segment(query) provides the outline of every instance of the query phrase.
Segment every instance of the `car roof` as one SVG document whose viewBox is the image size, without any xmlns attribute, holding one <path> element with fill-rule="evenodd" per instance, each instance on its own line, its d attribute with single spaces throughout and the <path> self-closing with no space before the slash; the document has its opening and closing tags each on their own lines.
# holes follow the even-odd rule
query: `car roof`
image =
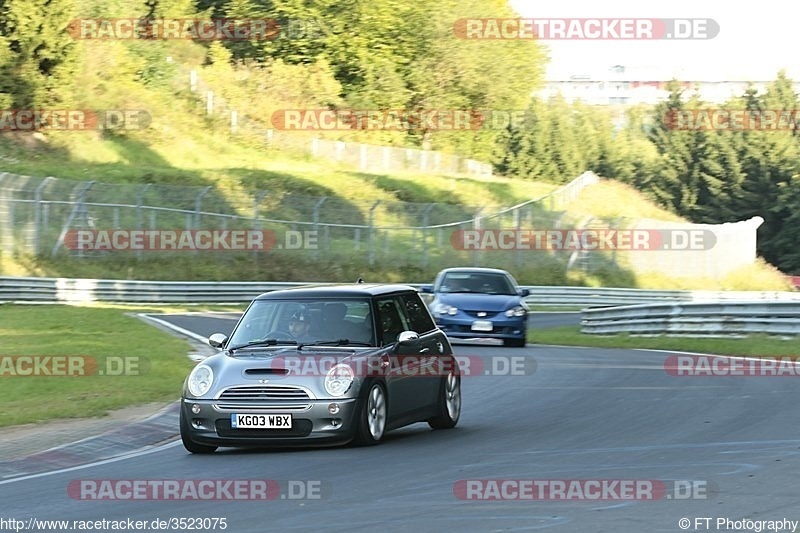
<svg viewBox="0 0 800 533">
<path fill-rule="evenodd" d="M 331 298 L 340 297 L 345 298 L 370 297 L 401 292 L 418 292 L 415 288 L 407 285 L 397 284 L 373 284 L 360 283 L 356 284 L 333 284 L 307 285 L 277 290 L 259 295 L 256 299 L 260 300 L 294 298 Z"/>
</svg>

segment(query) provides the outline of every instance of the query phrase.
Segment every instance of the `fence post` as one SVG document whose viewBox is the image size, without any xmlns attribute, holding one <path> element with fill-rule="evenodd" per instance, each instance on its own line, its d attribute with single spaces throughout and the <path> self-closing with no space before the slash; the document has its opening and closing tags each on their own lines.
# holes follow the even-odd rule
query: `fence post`
<svg viewBox="0 0 800 533">
<path fill-rule="evenodd" d="M 261 226 L 259 218 L 259 206 L 264 197 L 269 193 L 266 191 L 257 191 L 254 198 L 253 209 L 253 217 L 252 230 L 260 230 Z M 256 259 L 258 255 L 258 250 L 253 249 L 253 258 Z"/>
<path fill-rule="evenodd" d="M 520 208 L 518 207 L 513 210 L 513 223 L 517 237 L 520 235 L 521 225 L 521 219 Z M 515 264 L 518 268 L 521 263 L 521 253 L 520 246 L 516 246 L 515 255 Z"/>
<path fill-rule="evenodd" d="M 212 186 L 206 186 L 198 195 L 195 201 L 194 225 L 194 229 L 198 229 L 200 225 L 200 213 L 202 201 L 203 197 L 211 190 Z M 191 227 L 186 229 L 192 229 Z"/>
<path fill-rule="evenodd" d="M 481 219 L 480 215 L 483 210 L 482 206 L 475 214 L 473 218 L 473 229 L 477 231 L 481 230 Z M 473 253 L 473 266 L 478 266 L 479 262 L 479 247 L 476 247 Z"/>
<path fill-rule="evenodd" d="M 368 257 L 370 266 L 374 265 L 375 261 L 375 237 L 374 214 L 375 210 L 381 202 L 381 200 L 377 200 L 371 207 L 369 211 L 369 217 L 368 221 L 369 227 L 369 238 L 368 242 L 369 252 Z"/>
<path fill-rule="evenodd" d="M 320 209 L 322 205 L 328 198 L 327 196 L 321 198 L 315 205 L 313 209 L 313 224 L 315 235 L 317 237 L 317 241 L 319 244 L 319 215 Z M 312 255 L 315 259 L 318 258 L 319 252 L 319 247 L 316 247 L 313 252 Z"/>
<path fill-rule="evenodd" d="M 148 183 L 143 186 L 140 190 L 137 196 L 136 215 L 136 229 L 143 229 L 143 215 L 142 211 L 144 199 L 145 194 L 152 184 Z M 142 249 L 137 249 L 136 254 L 137 260 L 141 259 L 142 253 Z"/>
<path fill-rule="evenodd" d="M 431 211 L 438 203 L 432 203 L 427 206 L 423 212 L 422 244 L 422 267 L 427 266 L 428 263 L 427 258 L 427 234 L 429 223 L 429 216 Z"/>
<path fill-rule="evenodd" d="M 59 248 L 61 246 L 74 218 L 80 215 L 86 216 L 85 209 L 85 193 L 95 184 L 94 180 L 89 182 L 80 187 L 76 195 L 75 203 L 64 225 L 60 234 L 51 251 L 51 256 L 55 257 Z M 82 255 L 82 250 L 79 250 L 79 255 Z"/>
<path fill-rule="evenodd" d="M 50 180 L 56 179 L 52 177 L 46 177 L 35 190 L 34 209 L 34 238 L 33 249 L 34 255 L 38 255 L 39 249 L 41 216 L 41 202 L 42 190 Z"/>
</svg>

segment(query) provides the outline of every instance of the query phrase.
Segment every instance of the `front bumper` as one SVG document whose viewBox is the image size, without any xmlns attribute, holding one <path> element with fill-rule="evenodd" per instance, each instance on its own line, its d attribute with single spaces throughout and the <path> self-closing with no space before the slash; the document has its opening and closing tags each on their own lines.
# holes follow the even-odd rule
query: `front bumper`
<svg viewBox="0 0 800 533">
<path fill-rule="evenodd" d="M 472 329 L 473 322 L 477 319 L 469 318 L 450 318 L 436 317 L 436 322 L 438 326 L 448 337 L 455 338 L 482 338 L 505 339 L 522 339 L 526 338 L 527 320 L 492 320 L 492 331 L 476 331 Z"/>
<path fill-rule="evenodd" d="M 224 409 L 217 408 L 215 400 L 184 399 L 180 402 L 184 417 L 187 422 L 187 432 L 193 442 L 223 447 L 302 445 L 316 445 L 345 443 L 351 440 L 355 433 L 359 405 L 360 401 L 354 398 L 310 400 L 308 408 L 301 410 L 283 410 L 277 409 L 261 410 L 256 408 Z M 292 414 L 292 429 L 236 429 L 231 427 L 231 413 L 254 414 Z M 334 415 L 329 412 L 328 407 L 332 403 L 339 404 L 339 412 Z M 199 412 L 195 414 L 191 408 L 195 405 L 199 406 Z"/>
</svg>

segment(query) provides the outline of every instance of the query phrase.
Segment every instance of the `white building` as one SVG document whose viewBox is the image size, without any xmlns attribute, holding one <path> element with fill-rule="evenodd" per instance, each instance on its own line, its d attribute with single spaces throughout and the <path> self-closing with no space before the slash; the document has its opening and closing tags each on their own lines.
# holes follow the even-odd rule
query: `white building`
<svg viewBox="0 0 800 533">
<path fill-rule="evenodd" d="M 750 85 L 759 92 L 763 92 L 768 84 L 776 80 L 777 74 L 770 80 L 749 80 L 734 74 L 724 76 L 719 79 L 707 79 L 700 73 L 679 72 L 674 74 L 658 67 L 633 67 L 619 65 L 593 72 L 577 73 L 565 76 L 554 77 L 545 82 L 545 87 L 536 94 L 544 99 L 560 93 L 568 102 L 580 100 L 590 105 L 618 105 L 655 104 L 667 97 L 669 93 L 667 87 L 670 81 L 676 79 L 687 91 L 687 96 L 697 92 L 703 101 L 721 104 L 732 97 L 741 96 Z M 795 81 L 795 92 L 800 92 L 800 81 Z"/>
</svg>

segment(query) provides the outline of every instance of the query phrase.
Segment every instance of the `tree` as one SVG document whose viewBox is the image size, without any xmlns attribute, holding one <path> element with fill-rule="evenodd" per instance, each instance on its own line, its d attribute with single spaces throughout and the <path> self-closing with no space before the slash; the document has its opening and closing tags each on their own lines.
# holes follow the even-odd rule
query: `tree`
<svg viewBox="0 0 800 533">
<path fill-rule="evenodd" d="M 76 67 L 76 43 L 66 30 L 70 21 L 75 18 L 75 7 L 72 0 L 3 0 L 0 4 L 0 38 L 0 93 L 7 93 L 10 106 L 20 109 L 41 107 L 61 102 L 65 97 L 65 89 L 68 85 Z"/>
</svg>

